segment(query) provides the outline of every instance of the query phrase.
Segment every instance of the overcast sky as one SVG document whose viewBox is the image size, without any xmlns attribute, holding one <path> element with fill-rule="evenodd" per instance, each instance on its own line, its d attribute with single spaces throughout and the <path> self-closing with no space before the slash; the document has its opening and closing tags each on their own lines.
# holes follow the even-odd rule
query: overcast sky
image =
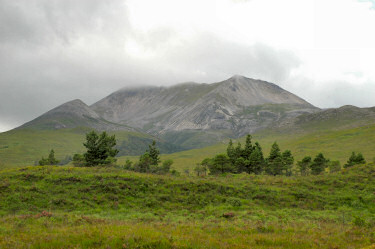
<svg viewBox="0 0 375 249">
<path fill-rule="evenodd" d="M 0 0 L 0 132 L 16 127 L 67 101 L 78 98 L 90 105 L 121 87 L 137 85 L 169 85 L 190 81 L 210 83 L 223 80 L 237 74 L 272 82 L 322 108 L 341 106 L 347 104 L 363 107 L 375 105 L 375 0 L 179 0 Z"/>
</svg>

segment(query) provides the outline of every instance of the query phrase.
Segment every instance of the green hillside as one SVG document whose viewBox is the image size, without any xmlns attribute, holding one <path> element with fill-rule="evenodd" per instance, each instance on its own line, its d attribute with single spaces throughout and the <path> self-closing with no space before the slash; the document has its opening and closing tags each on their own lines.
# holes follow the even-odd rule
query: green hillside
<svg viewBox="0 0 375 249">
<path fill-rule="evenodd" d="M 120 168 L 108 167 L 80 168 L 61 166 L 28 167 L 0 171 L 0 248 L 182 248 L 361 248 L 375 243 L 374 229 L 375 225 L 375 165 L 369 164 L 346 169 L 336 173 L 316 176 L 259 176 L 243 174 L 214 177 L 161 176 L 128 172 Z"/>
<path fill-rule="evenodd" d="M 0 168 L 27 165 L 34 165 L 36 160 L 40 160 L 42 156 L 46 157 L 52 148 L 56 153 L 56 158 L 60 160 L 67 156 L 71 156 L 76 153 L 80 153 L 84 152 L 83 142 L 85 141 L 85 134 L 92 129 L 82 127 L 81 128 L 50 130 L 20 129 L 13 130 L 8 132 L 0 133 Z M 142 153 L 146 150 L 153 139 L 158 140 L 158 146 L 162 152 L 169 153 L 180 150 L 177 146 L 172 145 L 157 139 L 149 135 L 135 132 L 123 131 L 108 132 L 116 135 L 117 143 L 117 147 L 120 151 L 119 156 L 124 155 L 137 155 Z"/>
<path fill-rule="evenodd" d="M 375 156 L 375 108 L 358 108 L 350 106 L 345 106 L 340 108 L 325 110 L 317 113 L 301 115 L 293 119 L 282 120 L 271 127 L 253 134 L 253 141 L 259 141 L 266 157 L 273 142 L 277 141 L 282 150 L 290 149 L 296 160 L 300 160 L 305 156 L 313 156 L 321 152 L 332 160 L 339 160 L 343 165 L 352 152 L 362 152 L 367 161 L 372 161 Z M 54 149 L 59 160 L 76 153 L 80 153 L 84 151 L 82 144 L 85 139 L 85 134 L 90 128 L 75 128 L 73 129 L 42 130 L 32 129 L 18 129 L 0 134 L 0 167 L 5 167 L 27 165 L 33 165 L 35 161 L 46 155 L 50 149 Z M 175 139 L 172 144 L 143 133 L 127 131 L 115 131 L 110 133 L 116 135 L 118 147 L 120 151 L 118 163 L 123 164 L 128 159 L 137 160 L 139 155 L 145 151 L 153 139 L 159 140 L 157 145 L 163 154 L 162 159 L 174 159 L 174 168 L 182 172 L 187 169 L 191 172 L 197 163 L 208 157 L 225 152 L 229 139 L 219 139 L 220 143 L 204 148 L 181 151 L 179 145 L 188 143 L 195 146 L 199 146 L 198 135 L 200 138 L 211 135 L 203 132 L 197 133 L 182 132 L 179 136 L 171 134 L 169 140 Z M 245 139 L 239 139 L 242 143 Z M 165 153 L 177 152 L 172 154 Z"/>
<path fill-rule="evenodd" d="M 338 160 L 343 164 L 347 161 L 352 151 L 358 152 L 362 152 L 367 161 L 372 161 L 375 156 L 375 124 L 371 124 L 355 128 L 327 129 L 307 129 L 301 132 L 283 131 L 283 132 L 272 130 L 265 130 L 259 133 L 253 134 L 253 141 L 259 141 L 263 149 L 265 156 L 268 156 L 272 143 L 276 141 L 280 146 L 282 150 L 290 149 L 296 160 L 300 160 L 305 156 L 314 156 L 321 152 L 332 160 Z M 162 155 L 162 159 L 170 159 L 174 160 L 174 168 L 182 172 L 186 169 L 192 170 L 198 162 L 201 162 L 204 158 L 211 157 L 219 153 L 225 153 L 228 140 L 219 144 L 199 149 L 178 152 L 167 155 Z M 137 160 L 137 157 L 120 157 L 119 163 L 124 163 L 126 159 Z M 237 140 L 244 143 L 244 139 Z"/>
</svg>

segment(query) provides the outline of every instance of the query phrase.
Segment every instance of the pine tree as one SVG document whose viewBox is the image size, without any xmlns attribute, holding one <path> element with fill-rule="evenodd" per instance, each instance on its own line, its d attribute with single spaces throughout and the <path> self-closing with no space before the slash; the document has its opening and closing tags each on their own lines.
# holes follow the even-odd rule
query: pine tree
<svg viewBox="0 0 375 249">
<path fill-rule="evenodd" d="M 251 142 L 252 137 L 249 133 L 246 138 L 245 147 L 242 154 L 243 154 L 242 156 L 247 160 L 249 159 L 251 154 L 253 150 L 252 141 Z"/>
<path fill-rule="evenodd" d="M 234 156 L 236 159 L 236 160 L 241 157 L 242 157 L 243 152 L 242 151 L 241 143 L 239 141 L 235 149 L 234 150 Z"/>
<path fill-rule="evenodd" d="M 252 173 L 259 174 L 263 171 L 264 165 L 264 160 L 262 151 L 260 147 L 261 146 L 255 146 L 255 147 L 250 156 L 249 161 L 250 168 L 248 173 Z"/>
<path fill-rule="evenodd" d="M 208 165 L 211 174 L 221 174 L 225 173 L 234 172 L 234 168 L 229 159 L 227 155 L 223 154 L 217 154 L 212 160 L 211 164 Z"/>
<path fill-rule="evenodd" d="M 294 158 L 290 150 L 287 150 L 283 152 L 282 156 L 283 166 L 283 170 L 285 170 L 285 174 L 289 176 L 293 173 L 292 172 L 291 170 L 294 162 Z"/>
<path fill-rule="evenodd" d="M 53 149 L 52 149 L 49 154 L 48 159 L 50 165 L 55 165 L 59 163 L 59 161 L 55 159 L 55 153 Z"/>
<path fill-rule="evenodd" d="M 344 168 L 346 168 L 356 165 L 361 164 L 365 164 L 366 162 L 362 154 L 360 153 L 357 154 L 354 152 L 353 151 L 347 162 L 348 163 L 344 165 Z"/>
<path fill-rule="evenodd" d="M 160 162 L 160 156 L 159 158 L 160 153 L 158 149 L 156 147 L 156 143 L 154 140 L 150 146 L 149 144 L 149 148 L 148 153 L 151 159 L 151 164 L 154 165 L 158 165 Z"/>
<path fill-rule="evenodd" d="M 307 176 L 309 173 L 310 166 L 312 162 L 312 158 L 310 156 L 306 156 L 301 160 L 303 161 L 298 161 L 297 164 L 299 168 L 300 174 L 303 176 Z"/>
<path fill-rule="evenodd" d="M 267 162 L 266 173 L 272 175 L 281 175 L 283 170 L 283 162 L 282 157 L 279 146 L 278 145 L 275 141 L 273 145 L 272 145 L 269 157 L 267 158 Z"/>
<path fill-rule="evenodd" d="M 39 161 L 39 165 L 43 166 L 46 165 L 56 165 L 60 162 L 55 158 L 55 153 L 53 149 L 52 149 L 49 154 L 48 158 L 41 157 L 43 158 Z"/>
<path fill-rule="evenodd" d="M 119 151 L 113 147 L 117 144 L 116 143 L 115 135 L 109 137 L 106 132 L 102 132 L 99 136 L 94 130 L 86 134 L 86 143 L 82 144 L 88 149 L 84 156 L 86 162 L 86 166 L 90 166 L 103 165 L 110 164 L 116 161 L 114 158 Z"/>
<path fill-rule="evenodd" d="M 143 173 L 149 172 L 150 170 L 150 166 L 153 165 L 153 160 L 149 153 L 150 152 L 145 152 L 142 156 L 141 154 L 139 161 L 137 165 L 137 169 L 136 171 Z"/>
<path fill-rule="evenodd" d="M 233 145 L 232 139 L 231 138 L 228 144 L 227 150 L 227 154 L 230 159 L 232 164 L 234 165 L 237 158 L 236 155 L 235 149 Z"/>
<path fill-rule="evenodd" d="M 366 161 L 362 154 L 363 153 L 358 153 L 356 159 L 356 163 L 359 164 L 366 164 Z"/>
<path fill-rule="evenodd" d="M 248 167 L 249 161 L 244 159 L 243 157 L 238 157 L 240 158 L 237 158 L 234 165 L 237 173 L 248 172 L 249 174 L 248 170 Z"/>
<path fill-rule="evenodd" d="M 310 165 L 311 173 L 315 175 L 318 175 L 322 173 L 328 165 L 329 160 L 325 158 L 323 154 L 321 153 L 319 153 L 314 159 L 312 164 Z"/>
</svg>

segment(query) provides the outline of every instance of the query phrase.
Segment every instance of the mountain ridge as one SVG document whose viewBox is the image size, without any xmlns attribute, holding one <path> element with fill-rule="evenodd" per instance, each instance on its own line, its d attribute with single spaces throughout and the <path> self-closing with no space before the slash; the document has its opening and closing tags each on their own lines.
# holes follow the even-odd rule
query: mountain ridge
<svg viewBox="0 0 375 249">
<path fill-rule="evenodd" d="M 170 86 L 137 86 L 121 88 L 104 98 L 89 106 L 79 99 L 73 100 L 56 107 L 33 120 L 15 129 L 47 129 L 52 130 L 82 127 L 87 127 L 98 130 L 115 131 L 135 131 L 145 133 L 165 139 L 169 142 L 187 149 L 206 146 L 230 138 L 237 138 L 249 133 L 254 133 L 282 120 L 298 116 L 302 114 L 318 112 L 319 109 L 301 98 L 285 90 L 273 83 L 249 78 L 239 75 L 234 75 L 228 79 L 210 84 L 206 83 L 186 82 Z"/>
</svg>

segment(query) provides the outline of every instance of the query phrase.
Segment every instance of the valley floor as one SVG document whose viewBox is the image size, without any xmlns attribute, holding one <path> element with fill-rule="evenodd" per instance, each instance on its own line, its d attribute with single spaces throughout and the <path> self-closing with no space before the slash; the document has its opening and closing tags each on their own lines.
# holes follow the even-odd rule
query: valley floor
<svg viewBox="0 0 375 249">
<path fill-rule="evenodd" d="M 4 170 L 0 172 L 0 248 L 375 248 L 375 165 L 369 164 L 346 169 L 334 174 L 302 177 L 298 176 L 290 177 L 240 174 L 215 177 L 211 176 L 205 177 L 165 176 L 128 172 L 119 168 L 32 167 Z"/>
</svg>

